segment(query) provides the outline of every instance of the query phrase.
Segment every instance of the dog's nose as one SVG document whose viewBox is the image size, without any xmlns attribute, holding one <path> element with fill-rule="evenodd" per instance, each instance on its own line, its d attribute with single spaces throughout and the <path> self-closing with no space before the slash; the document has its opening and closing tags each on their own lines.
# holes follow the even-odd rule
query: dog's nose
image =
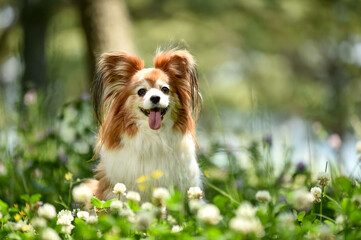
<svg viewBox="0 0 361 240">
<path fill-rule="evenodd" d="M 154 104 L 156 104 L 160 101 L 160 97 L 155 95 L 154 95 L 150 97 L 150 101 Z"/>
</svg>

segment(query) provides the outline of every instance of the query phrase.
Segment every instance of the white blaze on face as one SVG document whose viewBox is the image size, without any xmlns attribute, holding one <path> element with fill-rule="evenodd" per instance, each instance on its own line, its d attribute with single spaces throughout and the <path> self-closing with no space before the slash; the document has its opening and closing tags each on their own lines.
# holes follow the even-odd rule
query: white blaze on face
<svg viewBox="0 0 361 240">
<path fill-rule="evenodd" d="M 151 88 L 145 95 L 143 99 L 143 108 L 149 110 L 148 123 L 149 121 L 149 127 L 154 130 L 158 130 L 161 126 L 162 120 L 162 116 L 164 109 L 168 107 L 169 103 L 169 96 L 165 94 L 160 90 L 155 88 Z M 157 98 L 156 102 L 153 98 Z"/>
<path fill-rule="evenodd" d="M 145 94 L 143 102 L 143 108 L 145 109 L 160 108 L 164 108 L 168 107 L 169 103 L 169 96 L 164 94 L 163 92 L 157 89 L 153 88 L 152 88 Z M 153 104 L 151 100 L 149 99 L 153 96 L 159 96 L 160 98 L 159 102 L 157 104 Z"/>
<path fill-rule="evenodd" d="M 167 84 L 168 78 L 165 73 L 158 69 L 144 69 L 135 76 L 137 80 L 140 83 L 138 87 L 138 96 L 142 99 L 140 108 L 143 113 L 148 117 L 149 127 L 154 130 L 158 130 L 161 126 L 162 120 L 168 109 L 169 101 L 169 95 L 168 97 L 169 89 L 169 85 Z M 140 89 L 142 91 L 139 93 Z"/>
</svg>

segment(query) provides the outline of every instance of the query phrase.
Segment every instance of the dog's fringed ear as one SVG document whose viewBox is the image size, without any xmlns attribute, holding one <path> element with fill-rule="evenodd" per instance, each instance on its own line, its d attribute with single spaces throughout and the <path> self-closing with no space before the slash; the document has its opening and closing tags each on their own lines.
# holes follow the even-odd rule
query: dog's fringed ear
<svg viewBox="0 0 361 240">
<path fill-rule="evenodd" d="M 135 56 L 130 55 L 124 52 L 112 52 L 108 53 L 105 53 L 100 56 L 97 66 L 97 71 L 96 78 L 92 90 L 93 101 L 93 105 L 98 124 L 102 123 L 104 115 L 104 111 L 109 105 L 112 101 L 116 94 L 115 93 L 121 91 L 125 87 L 127 83 L 137 71 L 143 69 L 144 65 L 143 61 L 139 58 Z"/>
<path fill-rule="evenodd" d="M 186 50 L 176 50 L 174 49 L 166 52 L 158 51 L 154 60 L 154 67 L 163 70 L 171 79 L 175 81 L 179 92 L 181 102 L 186 103 L 188 98 L 192 101 L 189 103 L 192 110 L 192 115 L 197 119 L 201 106 L 201 97 L 199 89 L 198 78 L 197 70 L 195 61 L 192 55 Z"/>
</svg>

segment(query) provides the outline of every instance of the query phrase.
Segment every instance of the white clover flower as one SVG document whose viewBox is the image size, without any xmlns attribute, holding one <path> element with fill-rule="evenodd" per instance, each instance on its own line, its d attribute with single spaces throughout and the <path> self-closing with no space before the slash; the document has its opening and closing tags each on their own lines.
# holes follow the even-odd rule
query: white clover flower
<svg viewBox="0 0 361 240">
<path fill-rule="evenodd" d="M 308 191 L 305 189 L 304 188 L 294 191 L 293 195 L 292 204 L 293 202 L 293 207 L 298 210 L 308 210 L 313 202 L 314 198 L 312 194 Z"/>
<path fill-rule="evenodd" d="M 135 215 L 133 211 L 131 209 L 127 208 L 128 209 L 123 209 L 119 211 L 119 215 L 125 217 L 126 217 L 129 222 L 134 223 L 135 221 Z"/>
<path fill-rule="evenodd" d="M 277 217 L 277 220 L 279 224 L 279 226 L 283 228 L 287 228 L 289 230 L 294 230 L 295 228 L 295 223 L 294 225 L 295 219 L 295 217 L 293 213 L 289 212 L 282 212 L 284 213 L 280 213 Z"/>
<path fill-rule="evenodd" d="M 239 233 L 248 234 L 253 233 L 259 238 L 263 237 L 265 233 L 262 225 L 258 218 L 254 218 L 236 217 L 229 222 L 229 227 L 234 231 Z"/>
<path fill-rule="evenodd" d="M 56 210 L 54 206 L 48 203 L 43 204 L 45 205 L 39 207 L 38 212 L 38 213 L 40 217 L 44 217 L 50 219 L 54 219 L 52 218 L 56 217 Z"/>
<path fill-rule="evenodd" d="M 77 216 L 78 218 L 83 220 L 86 221 L 89 217 L 89 212 L 85 211 L 79 211 L 78 213 L 77 211 Z"/>
<path fill-rule="evenodd" d="M 11 221 L 9 221 L 4 225 L 6 226 L 12 230 L 16 230 L 15 231 L 17 230 L 15 226 L 16 226 L 16 223 Z"/>
<path fill-rule="evenodd" d="M 61 232 L 61 233 L 66 234 L 71 234 L 71 232 L 74 227 L 75 226 L 71 224 L 69 225 L 62 225 Z"/>
<path fill-rule="evenodd" d="M 110 209 L 113 210 L 119 211 L 120 210 L 123 208 L 123 203 L 119 200 L 115 200 L 111 202 Z"/>
<path fill-rule="evenodd" d="M 154 189 L 154 190 L 152 195 L 154 199 L 159 200 L 166 200 L 170 198 L 170 194 L 168 189 L 164 188 L 158 188 Z"/>
<path fill-rule="evenodd" d="M 215 205 L 211 204 L 206 204 L 199 209 L 197 215 L 198 219 L 199 219 L 205 223 L 212 225 L 216 225 L 222 218 L 220 215 L 220 211 L 219 210 Z"/>
<path fill-rule="evenodd" d="M 236 215 L 240 217 L 247 218 L 251 218 L 255 217 L 256 212 L 256 208 L 253 207 L 250 203 L 246 202 L 240 204 L 237 210 L 236 211 Z"/>
<path fill-rule="evenodd" d="M 177 223 L 176 219 L 171 215 L 169 214 L 167 217 L 167 221 L 172 224 L 173 224 L 173 225 Z"/>
<path fill-rule="evenodd" d="M 170 194 L 168 189 L 162 188 L 156 188 L 153 192 L 152 196 L 153 196 L 155 204 L 155 205 L 160 206 L 165 206 L 166 204 L 166 199 L 167 201 L 170 197 Z"/>
<path fill-rule="evenodd" d="M 203 192 L 200 187 L 190 187 L 188 191 L 187 192 L 188 198 L 191 199 L 201 199 L 203 196 Z"/>
<path fill-rule="evenodd" d="M 126 190 L 126 186 L 122 183 L 118 183 L 114 186 L 113 191 L 113 193 L 118 195 L 120 194 L 125 196 L 127 194 L 125 193 L 127 189 Z"/>
<path fill-rule="evenodd" d="M 139 193 L 138 192 L 130 191 L 129 191 L 126 196 L 127 200 L 133 201 L 136 202 L 140 202 L 141 198 Z"/>
<path fill-rule="evenodd" d="M 172 230 L 171 228 L 171 232 L 176 233 L 177 233 L 183 230 L 183 227 L 182 227 L 178 225 L 173 225 Z"/>
<path fill-rule="evenodd" d="M 236 232 L 243 233 L 245 233 L 246 234 L 250 232 L 248 224 L 249 220 L 243 217 L 235 217 L 230 220 L 229 225 L 230 229 L 231 229 Z"/>
<path fill-rule="evenodd" d="M 278 221 L 287 226 L 293 225 L 295 220 L 295 217 L 293 213 L 289 212 L 282 212 L 284 213 L 280 213 L 277 217 Z"/>
<path fill-rule="evenodd" d="M 93 215 L 89 216 L 86 222 L 89 224 L 96 224 L 98 221 L 98 217 L 96 215 Z"/>
<path fill-rule="evenodd" d="M 343 215 L 338 215 L 335 220 L 335 224 L 339 225 L 343 225 L 345 221 L 345 219 Z"/>
<path fill-rule="evenodd" d="M 71 211 L 67 210 L 61 210 L 58 214 L 57 226 L 58 225 L 71 225 L 71 223 L 74 219 L 73 215 L 72 215 Z"/>
<path fill-rule="evenodd" d="M 361 140 L 359 140 L 356 144 L 356 152 L 359 154 L 361 154 Z"/>
<path fill-rule="evenodd" d="M 342 215 L 338 215 L 335 220 L 335 222 L 337 229 L 342 230 L 344 229 L 345 219 L 346 218 Z"/>
<path fill-rule="evenodd" d="M 74 201 L 80 203 L 86 203 L 90 202 L 91 199 L 93 195 L 93 194 L 92 190 L 85 184 L 83 183 L 73 188 L 72 193 Z"/>
<path fill-rule="evenodd" d="M 324 225 L 320 225 L 317 227 L 318 237 L 317 239 L 334 240 L 336 239 L 336 237 L 332 232 L 331 228 L 327 225 L 326 224 Z"/>
<path fill-rule="evenodd" d="M 14 228 L 16 230 L 22 230 L 22 228 L 26 226 L 26 223 L 22 220 L 20 220 L 16 222 Z"/>
<path fill-rule="evenodd" d="M 271 197 L 269 192 L 265 190 L 261 191 L 257 191 L 256 195 L 256 199 L 260 202 L 269 202 L 271 201 Z"/>
<path fill-rule="evenodd" d="M 202 203 L 200 200 L 196 199 L 193 199 L 189 201 L 188 206 L 189 204 L 189 209 L 193 212 L 194 212 L 201 208 L 203 204 Z"/>
<path fill-rule="evenodd" d="M 30 224 L 25 224 L 27 225 L 23 226 L 21 230 L 25 232 L 35 232 L 35 231 L 32 225 Z"/>
<path fill-rule="evenodd" d="M 174 218 L 171 216 L 169 217 L 169 216 L 167 217 L 167 212 L 167 211 L 166 207 L 161 207 L 159 208 L 158 217 L 161 219 L 166 219 L 166 217 L 169 222 L 169 219 Z"/>
<path fill-rule="evenodd" d="M 122 216 L 129 217 L 127 216 L 132 216 L 136 215 L 134 213 L 131 209 L 127 208 L 125 209 L 123 209 L 119 211 L 119 215 Z"/>
<path fill-rule="evenodd" d="M 311 188 L 310 192 L 312 193 L 313 197 L 313 201 L 314 203 L 318 203 L 321 202 L 322 195 L 322 191 L 321 188 L 317 187 L 312 187 L 314 188 Z"/>
<path fill-rule="evenodd" d="M 31 224 L 35 227 L 38 228 L 42 228 L 46 227 L 47 223 L 45 219 L 41 217 L 35 217 L 31 220 Z"/>
<path fill-rule="evenodd" d="M 257 217 L 256 214 L 256 208 L 252 206 L 249 202 L 242 202 L 236 211 L 236 217 L 233 218 L 229 223 L 230 228 L 234 231 L 240 233 L 246 234 L 253 233 L 258 237 L 263 237 L 264 235 L 264 229 L 261 223 Z M 260 199 L 265 202 L 266 200 L 270 201 L 270 196 L 268 191 L 259 191 L 262 193 L 258 193 L 258 195 L 261 195 Z M 256 198 L 257 198 L 257 194 L 256 194 Z"/>
<path fill-rule="evenodd" d="M 32 225 L 28 225 L 27 223 L 22 220 L 20 220 L 18 221 L 12 225 L 14 230 L 17 231 L 21 231 L 25 232 L 34 231 L 33 227 Z"/>
<path fill-rule="evenodd" d="M 323 186 L 327 186 L 329 184 L 330 178 L 329 174 L 328 174 L 324 172 L 319 172 L 317 179 L 318 181 L 318 185 Z"/>
<path fill-rule="evenodd" d="M 51 228 L 46 228 L 42 233 L 42 240 L 61 240 L 61 239 L 57 233 L 56 231 Z"/>
<path fill-rule="evenodd" d="M 143 212 L 139 214 L 136 220 L 136 228 L 140 231 L 146 231 L 150 225 L 153 219 L 149 213 L 145 213 Z"/>
<path fill-rule="evenodd" d="M 152 211 L 154 209 L 154 205 L 152 203 L 148 202 L 144 202 L 141 206 L 142 210 L 145 211 Z"/>
</svg>

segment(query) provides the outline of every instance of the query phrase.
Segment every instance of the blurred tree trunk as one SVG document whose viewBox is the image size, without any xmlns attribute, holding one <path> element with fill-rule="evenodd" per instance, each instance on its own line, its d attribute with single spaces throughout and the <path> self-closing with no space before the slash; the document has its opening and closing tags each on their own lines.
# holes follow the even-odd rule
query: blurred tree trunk
<svg viewBox="0 0 361 240">
<path fill-rule="evenodd" d="M 128 10 L 124 0 L 75 0 L 80 12 L 81 18 L 87 41 L 88 49 L 89 68 L 91 75 L 93 75 L 97 59 L 101 53 L 111 51 L 122 51 L 133 52 L 134 48 L 131 35 L 131 25 Z M 89 78 L 90 82 L 93 80 Z"/>
<path fill-rule="evenodd" d="M 48 20 L 49 6 L 46 1 L 39 1 L 23 0 L 22 18 L 21 21 L 23 29 L 24 38 L 23 49 L 23 56 L 25 68 L 21 84 L 21 98 L 30 89 L 34 88 L 38 91 L 45 90 L 47 85 L 46 73 L 45 42 L 46 32 Z"/>
</svg>

